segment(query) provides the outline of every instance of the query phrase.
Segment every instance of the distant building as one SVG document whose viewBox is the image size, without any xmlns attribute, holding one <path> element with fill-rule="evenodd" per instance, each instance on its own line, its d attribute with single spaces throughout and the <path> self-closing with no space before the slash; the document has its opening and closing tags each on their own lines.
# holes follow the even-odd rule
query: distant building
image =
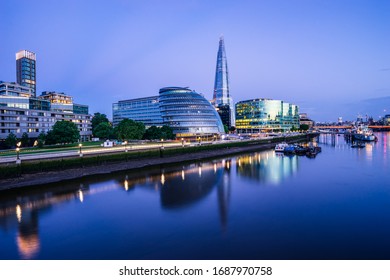
<svg viewBox="0 0 390 280">
<path fill-rule="evenodd" d="M 30 88 L 33 96 L 36 97 L 36 54 L 27 50 L 23 50 L 16 53 L 16 73 L 17 83 L 23 86 Z"/>
<path fill-rule="evenodd" d="M 255 133 L 260 132 L 283 131 L 288 131 L 294 128 L 299 128 L 299 119 L 298 106 L 280 100 L 264 99 L 254 99 L 252 100 L 247 100 L 236 103 L 236 128 L 238 133 Z"/>
<path fill-rule="evenodd" d="M 306 113 L 300 113 L 299 115 L 300 121 L 300 125 L 308 125 L 309 129 L 313 127 L 314 125 L 314 121 L 308 118 L 308 117 Z"/>
<path fill-rule="evenodd" d="M 383 117 L 383 121 L 384 125 L 390 125 L 390 115 L 388 114 Z"/>
<path fill-rule="evenodd" d="M 213 98 L 212 102 L 215 107 L 220 115 L 222 120 L 223 124 L 229 127 L 235 126 L 235 120 L 234 103 L 229 91 L 229 79 L 227 62 L 225 50 L 224 39 L 222 36 L 219 41 L 219 47 L 217 55 L 216 71 Z"/>
<path fill-rule="evenodd" d="M 113 104 L 113 122 L 115 126 L 123 119 L 127 118 L 144 123 L 146 127 L 155 126 L 159 126 L 166 125 L 171 127 L 177 138 L 213 137 L 224 133 L 222 122 L 214 107 L 200 94 L 187 88 L 177 87 L 168 87 L 160 89 L 158 96 L 119 101 Z"/>
</svg>

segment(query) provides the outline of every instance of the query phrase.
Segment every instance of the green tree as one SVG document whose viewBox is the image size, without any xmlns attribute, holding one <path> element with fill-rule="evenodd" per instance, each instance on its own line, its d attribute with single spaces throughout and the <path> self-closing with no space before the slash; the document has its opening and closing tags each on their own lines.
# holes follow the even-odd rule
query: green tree
<svg viewBox="0 0 390 280">
<path fill-rule="evenodd" d="M 22 135 L 21 142 L 22 147 L 27 147 L 29 144 L 29 137 L 27 133 L 25 131 Z"/>
<path fill-rule="evenodd" d="M 162 138 L 161 134 L 161 130 L 157 127 L 156 126 L 152 126 L 147 129 L 146 129 L 145 133 L 143 137 L 143 139 L 153 140 L 156 139 L 160 139 Z"/>
<path fill-rule="evenodd" d="M 224 132 L 227 133 L 229 132 L 228 126 L 225 124 L 223 125 L 224 129 Z"/>
<path fill-rule="evenodd" d="M 16 135 L 14 133 L 10 132 L 5 140 L 5 146 L 8 148 L 12 148 L 16 147 L 17 139 Z"/>
<path fill-rule="evenodd" d="M 42 148 L 46 140 L 46 136 L 45 132 L 41 132 L 38 136 L 37 140 L 38 142 L 38 147 L 41 148 Z"/>
<path fill-rule="evenodd" d="M 93 134 L 94 136 L 105 140 L 105 139 L 109 139 L 112 133 L 112 128 L 110 123 L 108 122 L 100 122 L 95 128 L 95 130 Z"/>
<path fill-rule="evenodd" d="M 93 114 L 95 115 L 93 116 L 91 121 L 92 127 L 92 132 L 94 136 L 95 134 L 95 130 L 100 123 L 109 123 L 109 121 L 106 115 L 98 112 Z"/>
<path fill-rule="evenodd" d="M 78 141 L 80 137 L 80 135 L 79 131 L 77 127 L 73 122 L 67 121 L 57 121 L 53 126 L 51 131 L 49 131 L 46 137 L 46 143 L 49 144 L 55 144 L 59 143 L 63 144 L 68 143 L 73 143 Z"/>
<path fill-rule="evenodd" d="M 145 128 L 144 124 L 140 122 L 136 122 L 133 120 L 128 119 L 124 119 L 118 124 L 117 129 L 117 133 L 118 139 L 123 140 L 137 139 L 141 139 L 145 132 Z"/>
<path fill-rule="evenodd" d="M 308 130 L 309 129 L 309 125 L 305 124 L 301 124 L 299 129 L 302 130 Z"/>
<path fill-rule="evenodd" d="M 168 126 L 165 125 L 160 128 L 161 134 L 161 138 L 166 139 L 171 139 L 171 140 L 175 139 L 176 135 L 173 132 L 172 128 Z"/>
</svg>

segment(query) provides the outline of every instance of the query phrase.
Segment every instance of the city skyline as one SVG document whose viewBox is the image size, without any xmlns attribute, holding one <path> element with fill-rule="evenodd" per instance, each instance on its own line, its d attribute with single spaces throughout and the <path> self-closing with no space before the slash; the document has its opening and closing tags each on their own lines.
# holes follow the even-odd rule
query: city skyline
<svg viewBox="0 0 390 280">
<path fill-rule="evenodd" d="M 301 110 L 317 121 L 336 121 L 339 116 L 346 120 L 355 119 L 358 114 L 372 116 L 376 119 L 390 110 L 390 55 L 388 49 L 390 43 L 389 18 L 386 11 L 390 10 L 390 1 L 242 1 L 238 3 L 227 1 L 192 1 L 186 2 L 174 1 L 139 3 L 118 0 L 114 6 L 110 3 L 84 1 L 80 3 L 73 1 L 62 2 L 38 1 L 31 5 L 21 0 L 20 5 L 29 5 L 29 9 L 15 9 L 13 1 L 5 0 L 2 6 L 7 12 L 0 20 L 5 44 L 0 47 L 0 81 L 15 82 L 15 53 L 21 50 L 29 50 L 37 54 L 37 96 L 43 91 L 60 91 L 74 96 L 82 103 L 90 105 L 90 111 L 105 113 L 111 118 L 111 104 L 120 100 L 156 95 L 160 88 L 170 86 L 187 86 L 203 94 L 207 99 L 212 100 L 215 74 L 215 51 L 219 37 L 222 33 L 228 46 L 230 91 L 235 102 L 255 98 L 281 99 L 298 105 Z M 30 27 L 31 32 L 17 33 Z"/>
</svg>

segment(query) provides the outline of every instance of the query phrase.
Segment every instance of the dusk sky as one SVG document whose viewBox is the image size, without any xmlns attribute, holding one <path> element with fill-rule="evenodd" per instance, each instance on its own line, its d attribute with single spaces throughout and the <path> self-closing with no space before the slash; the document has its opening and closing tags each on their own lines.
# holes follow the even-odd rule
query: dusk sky
<svg viewBox="0 0 390 280">
<path fill-rule="evenodd" d="M 301 112 L 305 112 L 316 121 L 336 121 L 339 116 L 346 120 L 356 119 L 357 114 L 371 115 L 376 119 L 385 113 L 390 114 L 390 1 L 368 0 L 325 0 L 191 1 L 134 1 L 130 0 L 94 1 L 71 0 L 67 1 L 29 1 L 1 0 L 2 14 L 0 18 L 1 41 L 0 46 L 0 81 L 16 81 L 15 52 L 24 49 L 37 53 L 37 90 L 39 94 L 45 90 L 63 92 L 73 96 L 75 102 L 89 105 L 90 113 L 99 112 L 112 116 L 112 103 L 120 100 L 157 95 L 160 88 L 170 86 L 186 86 L 203 94 L 208 100 L 212 98 L 219 37 L 224 34 L 229 73 L 230 92 L 235 102 L 255 98 L 281 99 L 298 105 Z"/>
</svg>

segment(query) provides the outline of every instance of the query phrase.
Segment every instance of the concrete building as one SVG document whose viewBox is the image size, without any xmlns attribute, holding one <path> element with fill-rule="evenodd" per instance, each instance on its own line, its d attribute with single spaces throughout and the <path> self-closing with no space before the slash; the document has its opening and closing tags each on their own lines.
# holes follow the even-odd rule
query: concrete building
<svg viewBox="0 0 390 280">
<path fill-rule="evenodd" d="M 60 108 L 56 107 L 57 103 L 55 98 L 49 99 L 41 97 L 37 98 L 33 95 L 31 88 L 22 86 L 15 83 L 9 83 L 0 81 L 0 140 L 4 140 L 12 131 L 19 139 L 23 133 L 27 133 L 30 138 L 36 138 L 42 132 L 47 133 L 56 122 L 62 120 L 70 121 L 76 124 L 80 132 L 80 137 L 82 141 L 90 140 L 92 133 L 91 121 L 92 116 L 88 114 L 88 106 L 84 105 L 71 104 L 69 109 L 60 110 Z M 83 112 L 73 110 L 75 107 L 82 106 Z M 54 110 L 51 109 L 54 105 Z"/>
</svg>

